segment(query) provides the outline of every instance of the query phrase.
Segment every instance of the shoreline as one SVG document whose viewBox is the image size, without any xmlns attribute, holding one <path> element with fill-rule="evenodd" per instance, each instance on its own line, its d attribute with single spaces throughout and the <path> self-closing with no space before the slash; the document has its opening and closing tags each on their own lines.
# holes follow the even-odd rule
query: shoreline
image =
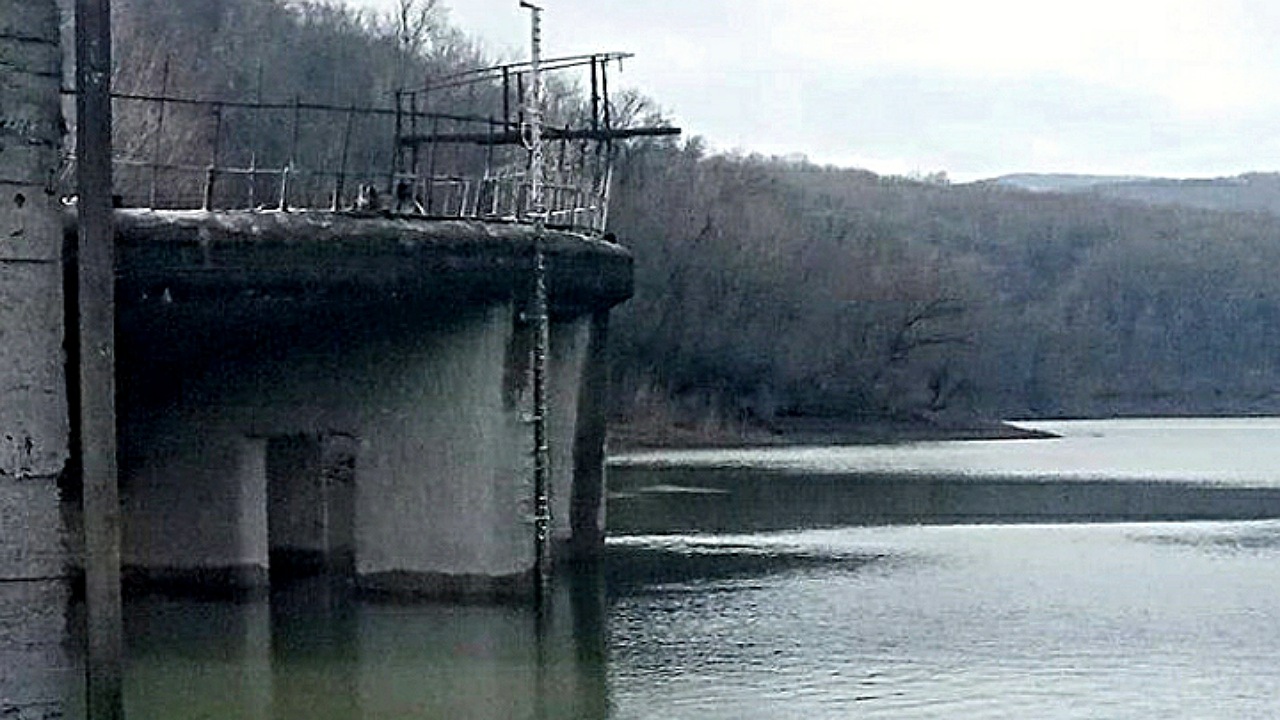
<svg viewBox="0 0 1280 720">
<path fill-rule="evenodd" d="M 642 450 L 685 449 L 703 448 L 717 449 L 811 445 L 877 445 L 948 441 L 1052 439 L 1058 436 L 1051 433 L 1017 427 L 1007 422 L 972 418 L 956 421 L 940 422 L 925 418 L 897 418 L 868 417 L 847 419 L 815 418 L 788 418 L 774 421 L 768 425 L 745 425 L 738 427 L 701 427 L 682 425 L 647 427 L 634 424 L 611 425 L 608 434 L 609 454 Z"/>
</svg>

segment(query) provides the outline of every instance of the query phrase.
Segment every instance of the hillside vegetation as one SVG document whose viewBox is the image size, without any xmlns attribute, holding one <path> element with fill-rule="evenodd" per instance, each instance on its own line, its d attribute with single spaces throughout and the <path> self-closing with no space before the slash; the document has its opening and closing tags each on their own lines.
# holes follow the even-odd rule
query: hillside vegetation
<svg viewBox="0 0 1280 720">
<path fill-rule="evenodd" d="M 976 417 L 1280 412 L 1280 288 L 1273 278 L 1280 259 L 1280 220 L 1265 210 L 1280 207 L 1280 183 L 1269 177 L 1212 187 L 1213 203 L 1175 198 L 1167 181 L 1123 182 L 1063 192 L 1030 192 L 1001 184 L 947 185 L 758 157 L 708 153 L 698 138 L 636 142 L 620 153 L 611 228 L 636 255 L 636 297 L 615 314 L 611 352 L 616 417 L 623 423 L 768 428 L 795 418 L 925 418 L 948 423 Z M 431 3 L 408 2 L 410 24 L 318 3 L 265 0 L 210 0 L 197 4 L 132 0 L 118 2 L 119 87 L 158 91 L 164 59 L 170 59 L 169 90 L 198 97 L 255 93 L 261 72 L 267 96 L 386 105 L 400 78 L 446 73 L 486 63 L 485 53 Z M 643 98 L 629 94 L 615 116 L 660 121 Z M 559 103 L 582 102 L 572 87 L 561 87 Z"/>
</svg>

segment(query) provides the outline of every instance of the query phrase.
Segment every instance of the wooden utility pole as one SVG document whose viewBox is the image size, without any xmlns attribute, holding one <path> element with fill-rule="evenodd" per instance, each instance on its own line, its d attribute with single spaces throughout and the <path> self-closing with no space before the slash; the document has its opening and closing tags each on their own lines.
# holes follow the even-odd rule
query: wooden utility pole
<svg viewBox="0 0 1280 720">
<path fill-rule="evenodd" d="M 120 514 L 117 483 L 115 385 L 114 304 L 114 243 L 111 152 L 112 117 L 110 91 L 111 59 L 110 0 L 76 0 L 77 155 L 79 236 L 76 272 L 78 289 L 79 385 L 80 394 L 79 425 L 83 490 L 87 631 L 87 707 L 89 720 L 119 720 L 123 718 L 123 640 L 120 578 Z"/>
</svg>

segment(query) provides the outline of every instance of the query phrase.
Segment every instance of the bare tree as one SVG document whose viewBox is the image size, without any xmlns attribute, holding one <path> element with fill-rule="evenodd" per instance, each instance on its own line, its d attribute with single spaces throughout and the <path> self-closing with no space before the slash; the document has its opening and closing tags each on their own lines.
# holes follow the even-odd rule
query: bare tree
<svg viewBox="0 0 1280 720">
<path fill-rule="evenodd" d="M 398 49 L 396 75 L 397 87 L 404 87 L 408 70 L 414 59 L 422 57 L 430 51 L 429 43 L 439 29 L 440 21 L 438 0 L 397 0 L 397 7 L 394 11 L 393 21 Z"/>
</svg>

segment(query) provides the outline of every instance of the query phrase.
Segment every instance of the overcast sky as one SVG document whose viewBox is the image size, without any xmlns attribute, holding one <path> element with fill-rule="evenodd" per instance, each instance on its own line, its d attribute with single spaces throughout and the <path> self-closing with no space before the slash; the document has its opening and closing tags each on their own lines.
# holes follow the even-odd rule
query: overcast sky
<svg viewBox="0 0 1280 720">
<path fill-rule="evenodd" d="M 1263 0 L 544 0 L 544 37 L 549 55 L 619 49 L 636 53 L 619 79 L 655 98 L 688 134 L 703 136 L 715 147 L 780 155 L 802 153 L 816 161 L 898 174 L 944 170 L 959 181 L 1015 172 L 1063 172 L 1203 177 L 1280 169 L 1280 1 Z M 453 23 L 508 57 L 527 57 L 527 15 L 514 0 L 444 0 Z M 391 7 L 395 0 L 345 0 L 358 6 Z"/>
</svg>

